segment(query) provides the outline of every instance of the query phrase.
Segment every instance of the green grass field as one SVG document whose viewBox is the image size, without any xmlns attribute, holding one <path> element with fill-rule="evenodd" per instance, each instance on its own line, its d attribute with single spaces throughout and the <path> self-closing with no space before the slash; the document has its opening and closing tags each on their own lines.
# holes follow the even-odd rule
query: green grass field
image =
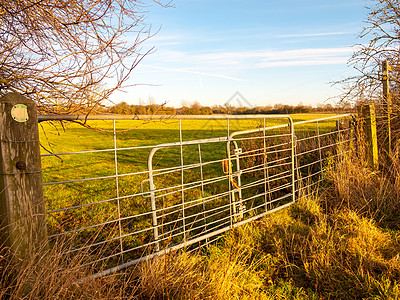
<svg viewBox="0 0 400 300">
<path fill-rule="evenodd" d="M 41 123 L 40 136 L 41 144 L 52 153 L 59 153 L 110 149 L 114 148 L 113 121 L 88 121 L 87 125 L 94 128 L 90 130 L 78 124 L 70 123 L 64 123 L 62 127 L 57 122 L 54 126 L 46 122 Z M 81 155 L 68 155 L 56 157 L 44 157 L 42 163 L 44 182 L 50 182 L 111 175 L 115 174 L 114 152 L 96 154 L 92 153 Z M 116 144 L 117 148 L 148 146 L 171 142 L 179 142 L 179 124 L 177 120 L 152 121 L 145 124 L 141 121 L 116 121 L 116 129 L 117 133 Z M 226 120 L 182 120 L 182 141 L 226 136 L 228 131 Z M 150 149 L 137 149 L 118 152 L 118 168 L 120 174 L 143 171 L 147 169 L 147 157 Z M 229 132 L 261 127 L 263 126 L 263 120 L 231 120 L 229 124 Z M 332 115 L 326 114 L 299 114 L 291 116 L 295 122 L 319 118 Z M 320 131 L 325 131 L 335 125 L 334 121 L 320 122 Z M 266 127 L 286 123 L 286 120 L 266 119 Z M 315 130 L 315 124 L 302 125 L 302 130 Z M 213 155 L 212 149 L 208 151 L 204 151 L 204 155 Z M 46 150 L 42 148 L 42 154 L 49 154 Z"/>
</svg>

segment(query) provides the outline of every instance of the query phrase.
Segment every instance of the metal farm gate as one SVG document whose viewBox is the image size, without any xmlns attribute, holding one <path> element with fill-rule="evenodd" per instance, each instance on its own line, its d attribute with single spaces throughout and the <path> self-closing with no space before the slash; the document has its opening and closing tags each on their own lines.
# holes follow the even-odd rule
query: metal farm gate
<svg viewBox="0 0 400 300">
<path fill-rule="evenodd" d="M 322 181 L 324 170 L 332 166 L 332 162 L 348 150 L 353 139 L 350 115 L 333 116 L 319 119 L 294 122 L 289 115 L 215 116 L 196 116 L 152 117 L 152 122 L 162 121 L 158 127 L 153 125 L 152 129 L 142 131 L 146 138 L 137 139 L 138 130 L 124 138 L 130 131 L 118 130 L 118 124 L 125 122 L 144 122 L 139 120 L 112 121 L 112 148 L 43 154 L 46 203 L 50 243 L 54 243 L 60 239 L 71 241 L 64 255 L 73 255 L 78 252 L 85 253 L 86 259 L 85 263 L 102 272 L 96 276 L 119 270 L 154 256 L 181 248 L 198 249 L 219 238 L 226 231 L 288 206 L 301 197 L 313 191 L 312 187 Z M 158 144 L 145 144 L 157 132 L 176 133 L 174 142 L 157 135 Z M 65 157 L 61 169 L 52 168 L 52 163 L 57 164 L 57 158 Z M 76 170 L 69 173 L 70 179 L 54 173 L 65 174 L 67 168 Z M 102 170 L 92 171 L 101 160 Z M 88 174 L 77 179 L 76 174 Z M 219 122 L 217 127 L 208 121 Z M 170 123 L 173 129 L 165 129 Z M 46 115 L 41 120 L 49 120 Z M 240 121 L 245 125 L 242 130 Z M 86 166 L 88 160 L 93 163 Z"/>
<path fill-rule="evenodd" d="M 295 183 L 293 135 L 290 133 L 293 129 L 291 121 L 286 127 L 290 129 L 288 133 L 280 134 L 271 134 L 267 128 L 261 128 L 234 132 L 225 137 L 187 141 L 183 141 L 158 145 L 151 150 L 148 161 L 149 179 L 149 196 L 151 203 L 155 247 L 157 251 L 171 245 L 180 244 L 187 246 L 213 237 L 231 228 L 238 223 L 259 217 L 273 208 L 294 200 Z M 164 168 L 154 168 L 153 163 L 156 153 L 166 151 L 177 154 L 175 159 L 171 160 L 171 166 Z M 214 149 L 212 151 L 220 155 L 213 155 L 212 160 L 205 160 L 202 154 L 202 148 L 212 145 Z M 267 149 L 267 140 L 280 138 L 284 141 Z M 257 146 L 245 150 L 239 145 L 254 141 Z M 267 157 L 273 154 L 278 154 L 278 158 L 268 162 Z M 277 185 L 273 183 L 287 179 L 287 183 Z M 256 133 L 261 133 L 260 137 L 252 135 Z M 269 173 L 274 173 L 270 178 Z"/>
</svg>

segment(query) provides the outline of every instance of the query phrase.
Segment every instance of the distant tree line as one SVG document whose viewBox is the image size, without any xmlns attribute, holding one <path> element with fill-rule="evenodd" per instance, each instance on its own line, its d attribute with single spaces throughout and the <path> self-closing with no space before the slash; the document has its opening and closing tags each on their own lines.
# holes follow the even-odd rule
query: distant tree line
<svg viewBox="0 0 400 300">
<path fill-rule="evenodd" d="M 129 115 L 149 115 L 153 114 L 164 115 L 201 115 L 224 114 L 284 114 L 307 113 L 334 113 L 351 112 L 353 108 L 348 105 L 341 105 L 323 104 L 315 106 L 304 105 L 300 104 L 295 106 L 289 105 L 278 104 L 267 106 L 245 107 L 238 107 L 217 105 L 211 106 L 203 106 L 197 102 L 189 105 L 184 105 L 179 108 L 169 107 L 165 105 L 151 104 L 145 104 L 131 105 L 125 102 L 122 102 L 110 107 L 105 107 L 97 113 L 105 113 Z"/>
</svg>

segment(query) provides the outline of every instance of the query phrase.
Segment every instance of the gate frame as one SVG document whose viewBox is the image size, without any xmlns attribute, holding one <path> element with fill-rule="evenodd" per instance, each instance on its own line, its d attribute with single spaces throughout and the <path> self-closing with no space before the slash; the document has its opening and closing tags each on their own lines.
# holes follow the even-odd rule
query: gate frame
<svg viewBox="0 0 400 300">
<path fill-rule="evenodd" d="M 230 115 L 204 116 L 201 115 L 197 116 L 184 116 L 184 118 L 178 117 L 179 121 L 180 135 L 180 142 L 176 142 L 160 144 L 152 148 L 148 156 L 149 189 L 151 203 L 152 221 L 155 249 L 156 253 L 160 251 L 159 238 L 156 201 L 155 196 L 156 189 L 154 182 L 153 158 L 156 152 L 161 149 L 179 146 L 181 147 L 181 161 L 182 159 L 182 146 L 193 145 L 197 145 L 214 142 L 227 142 L 227 155 L 228 165 L 231 161 L 230 146 L 231 141 L 235 144 L 237 150 L 237 144 L 234 138 L 236 135 L 260 132 L 265 132 L 267 130 L 289 127 L 290 129 L 291 143 L 291 160 L 292 182 L 292 203 L 295 202 L 295 149 L 294 126 L 294 122 L 290 115 Z M 182 141 L 181 136 L 182 129 L 181 124 L 181 119 L 223 119 L 228 121 L 228 131 L 229 129 L 229 120 L 232 119 L 240 120 L 245 119 L 288 119 L 288 124 L 266 127 L 264 121 L 264 127 L 247 130 L 237 131 L 231 133 L 226 137 L 221 137 L 186 141 Z M 219 234 L 217 230 L 193 239 L 197 242 L 204 240 Z M 235 208 L 237 204 L 233 201 L 235 192 L 229 183 L 229 190 L 231 201 L 230 206 Z M 179 248 L 185 247 L 194 243 L 186 240 L 185 227 L 184 225 L 184 240 L 182 244 Z M 231 226 L 227 229 L 232 229 L 234 224 L 238 224 L 238 221 L 234 222 L 233 223 L 232 218 L 237 212 L 233 212 L 231 215 Z M 228 176 L 232 176 L 229 166 L 228 168 Z M 239 197 L 241 200 L 241 193 L 239 188 Z M 249 219 L 247 219 L 241 222 L 247 223 Z M 255 216 L 257 218 L 261 217 L 264 214 Z M 241 186 L 240 180 L 239 182 L 239 187 Z"/>
</svg>

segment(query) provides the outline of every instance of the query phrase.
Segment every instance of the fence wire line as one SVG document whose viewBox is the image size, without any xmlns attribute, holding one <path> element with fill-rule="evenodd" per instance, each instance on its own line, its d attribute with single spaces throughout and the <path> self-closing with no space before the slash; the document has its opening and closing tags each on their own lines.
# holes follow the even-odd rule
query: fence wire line
<svg viewBox="0 0 400 300">
<path fill-rule="evenodd" d="M 99 270 L 106 269 L 99 276 L 133 264 L 158 254 L 185 247 L 191 250 L 202 247 L 228 230 L 290 205 L 294 200 L 307 195 L 322 181 L 324 172 L 332 166 L 332 161 L 338 159 L 347 151 L 347 147 L 354 138 L 351 134 L 353 128 L 345 121 L 352 115 L 348 114 L 293 123 L 289 116 L 277 116 L 289 122 L 285 124 L 266 127 L 266 120 L 274 117 L 258 116 L 263 122 L 261 127 L 237 131 L 230 127 L 230 118 L 226 119 L 226 136 L 183 141 L 184 124 L 179 119 L 179 141 L 155 145 L 118 147 L 118 136 L 125 133 L 118 133 L 113 119 L 113 148 L 41 155 L 43 160 L 62 155 L 74 156 L 94 154 L 99 156 L 113 154 L 114 173 L 101 176 L 44 182 L 45 193 L 49 208 L 47 212 L 50 242 L 60 238 L 72 239 L 71 246 L 63 254 L 70 255 L 79 251 L 85 251 L 87 259 L 84 265 L 90 265 Z M 148 169 L 135 172 L 123 172 L 122 151 L 141 151 L 149 149 L 147 163 Z M 95 193 L 84 197 L 85 185 L 89 191 L 102 188 L 115 196 L 101 199 L 103 195 Z M 66 190 L 67 198 L 73 198 L 74 191 L 78 191 L 77 199 L 57 200 L 57 186 Z M 102 182 L 114 180 L 114 188 Z M 321 124 L 326 127 L 329 122 L 331 129 L 321 130 Z M 155 165 L 153 159 L 157 154 L 158 161 Z M 58 201 L 61 207 L 54 207 Z M 316 127 L 311 130 L 308 125 Z M 123 181 L 129 181 L 127 186 Z M 71 200 L 74 204 L 68 205 Z"/>
</svg>

